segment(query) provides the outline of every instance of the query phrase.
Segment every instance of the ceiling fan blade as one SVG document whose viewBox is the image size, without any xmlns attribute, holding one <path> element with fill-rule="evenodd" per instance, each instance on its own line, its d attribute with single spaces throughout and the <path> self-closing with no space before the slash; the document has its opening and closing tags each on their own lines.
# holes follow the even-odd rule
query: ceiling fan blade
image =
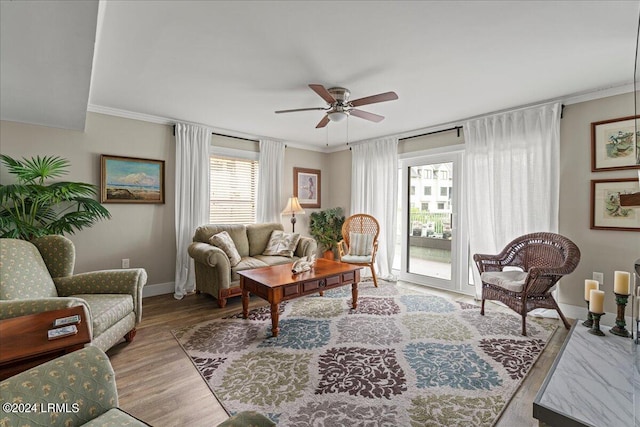
<svg viewBox="0 0 640 427">
<path fill-rule="evenodd" d="M 322 107 L 316 107 L 314 108 L 303 108 L 297 109 L 281 110 L 275 111 L 276 114 L 293 112 L 306 111 L 325 110 L 328 108 Z"/>
<path fill-rule="evenodd" d="M 317 84 L 309 84 L 309 87 L 314 91 L 321 97 L 329 104 L 332 104 L 336 102 L 336 100 L 327 90 L 323 85 Z"/>
<path fill-rule="evenodd" d="M 376 103 L 389 101 L 398 99 L 397 93 L 393 92 L 386 92 L 379 94 L 370 96 L 354 100 L 349 102 L 350 105 L 354 107 Z"/>
<path fill-rule="evenodd" d="M 326 126 L 329 122 L 330 120 L 328 116 L 329 115 L 325 115 L 323 119 L 316 125 L 316 128 L 322 128 Z"/>
<path fill-rule="evenodd" d="M 384 116 L 379 115 L 364 111 L 355 109 L 351 109 L 350 112 L 351 115 L 364 119 L 375 122 L 379 122 L 383 120 Z"/>
</svg>

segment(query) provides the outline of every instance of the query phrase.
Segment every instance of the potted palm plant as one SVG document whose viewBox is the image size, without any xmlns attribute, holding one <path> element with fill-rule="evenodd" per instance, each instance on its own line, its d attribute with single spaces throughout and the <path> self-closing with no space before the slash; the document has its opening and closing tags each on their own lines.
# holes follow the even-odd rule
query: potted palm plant
<svg viewBox="0 0 640 427">
<path fill-rule="evenodd" d="M 342 238 L 341 231 L 345 218 L 340 207 L 336 207 L 320 211 L 311 213 L 310 218 L 309 231 L 312 236 L 324 249 L 324 258 L 334 259 L 334 250 L 339 242 Z"/>
<path fill-rule="evenodd" d="M 46 235 L 72 233 L 92 225 L 99 220 L 111 218 L 109 211 L 93 198 L 97 193 L 97 186 L 88 183 L 63 181 L 51 182 L 48 181 L 67 174 L 70 162 L 62 157 L 48 156 L 18 160 L 6 155 L 0 155 L 0 160 L 6 167 L 9 173 L 15 177 L 17 183 L 6 185 L 0 184 L 0 237 L 16 238 L 27 240 Z"/>
</svg>

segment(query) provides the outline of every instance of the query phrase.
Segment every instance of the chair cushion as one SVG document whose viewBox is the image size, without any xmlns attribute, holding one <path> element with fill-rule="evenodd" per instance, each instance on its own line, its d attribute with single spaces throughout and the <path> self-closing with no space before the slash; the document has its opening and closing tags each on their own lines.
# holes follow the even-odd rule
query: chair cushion
<svg viewBox="0 0 640 427">
<path fill-rule="evenodd" d="M 367 234 L 351 232 L 349 234 L 349 255 L 362 256 L 367 256 L 372 254 L 373 238 L 373 234 Z"/>
<path fill-rule="evenodd" d="M 350 255 L 346 255 L 341 258 L 342 263 L 343 262 L 348 263 L 371 263 L 371 255 L 367 256 Z"/>
<path fill-rule="evenodd" d="M 481 274 L 481 278 L 482 282 L 498 286 L 513 292 L 523 292 L 525 281 L 528 274 L 522 271 L 493 271 L 491 272 L 485 272 Z"/>
<path fill-rule="evenodd" d="M 122 410 L 118 408 L 113 408 L 108 411 L 82 425 L 85 427 L 120 427 L 124 426 L 131 427 L 148 426 L 150 425 L 141 421 Z"/>
<path fill-rule="evenodd" d="M 133 299 L 131 295 L 125 294 L 80 294 L 71 296 L 80 298 L 86 301 L 90 309 L 93 323 L 93 333 L 94 337 L 99 335 L 114 325 L 129 314 L 133 312 Z"/>
<path fill-rule="evenodd" d="M 237 250 L 233 241 L 227 231 L 223 231 L 212 236 L 209 240 L 210 244 L 211 244 L 223 250 L 228 257 L 230 262 L 230 266 L 235 266 L 241 261 L 241 257 Z"/>
<path fill-rule="evenodd" d="M 300 239 L 300 234 L 296 233 L 288 233 L 278 230 L 274 230 L 271 234 L 269 241 L 262 255 L 270 255 L 292 257 L 295 250 Z"/>
</svg>

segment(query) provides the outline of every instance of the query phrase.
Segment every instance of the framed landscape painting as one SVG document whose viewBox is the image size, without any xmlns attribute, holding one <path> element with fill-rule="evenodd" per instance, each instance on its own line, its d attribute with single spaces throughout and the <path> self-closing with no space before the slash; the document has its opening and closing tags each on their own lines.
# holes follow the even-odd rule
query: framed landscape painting
<svg viewBox="0 0 640 427">
<path fill-rule="evenodd" d="M 101 173 L 100 190 L 102 203 L 165 203 L 164 160 L 157 160 L 136 158 L 105 155 L 101 155 Z"/>
<path fill-rule="evenodd" d="M 592 155 L 592 172 L 621 169 L 640 169 L 640 140 L 638 136 L 637 126 L 639 122 L 640 115 L 632 116 L 591 123 Z"/>
<path fill-rule="evenodd" d="M 314 169 L 294 168 L 294 196 L 297 197 L 302 208 L 321 208 L 321 171 Z"/>
<path fill-rule="evenodd" d="M 637 192 L 639 180 L 635 178 L 619 179 L 591 180 L 591 229 L 631 231 L 640 231 L 640 209 L 620 206 L 620 194 L 631 194 Z"/>
</svg>

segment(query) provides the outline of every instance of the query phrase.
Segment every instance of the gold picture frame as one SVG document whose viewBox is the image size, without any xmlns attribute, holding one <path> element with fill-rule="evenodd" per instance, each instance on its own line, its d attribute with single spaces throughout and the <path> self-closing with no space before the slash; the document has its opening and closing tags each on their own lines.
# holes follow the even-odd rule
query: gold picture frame
<svg viewBox="0 0 640 427">
<path fill-rule="evenodd" d="M 160 204 L 165 204 L 165 161 L 139 158 L 107 155 L 101 155 L 101 174 L 100 187 L 101 203 L 127 203 Z"/>
</svg>

